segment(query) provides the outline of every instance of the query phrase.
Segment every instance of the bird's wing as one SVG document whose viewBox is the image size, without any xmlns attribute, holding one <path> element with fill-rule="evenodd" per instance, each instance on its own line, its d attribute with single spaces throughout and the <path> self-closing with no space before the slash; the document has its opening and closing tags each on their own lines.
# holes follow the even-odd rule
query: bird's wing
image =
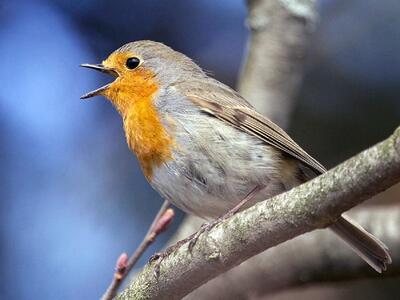
<svg viewBox="0 0 400 300">
<path fill-rule="evenodd" d="M 204 111 L 229 124 L 260 139 L 266 143 L 272 145 L 293 157 L 296 158 L 318 173 L 323 173 L 327 170 L 316 160 L 291 139 L 288 134 L 270 120 L 256 111 L 251 105 L 236 92 L 216 80 L 207 84 L 203 83 L 186 85 L 187 88 L 181 87 L 187 98 L 197 105 Z"/>
</svg>

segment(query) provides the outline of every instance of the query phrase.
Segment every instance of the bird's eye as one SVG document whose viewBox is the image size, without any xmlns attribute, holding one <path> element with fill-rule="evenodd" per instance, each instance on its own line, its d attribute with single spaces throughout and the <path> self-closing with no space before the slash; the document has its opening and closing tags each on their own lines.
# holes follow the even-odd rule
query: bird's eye
<svg viewBox="0 0 400 300">
<path fill-rule="evenodd" d="M 126 67 L 129 69 L 134 69 L 139 66 L 140 62 L 139 58 L 135 57 L 131 57 L 127 59 L 126 63 Z"/>
</svg>

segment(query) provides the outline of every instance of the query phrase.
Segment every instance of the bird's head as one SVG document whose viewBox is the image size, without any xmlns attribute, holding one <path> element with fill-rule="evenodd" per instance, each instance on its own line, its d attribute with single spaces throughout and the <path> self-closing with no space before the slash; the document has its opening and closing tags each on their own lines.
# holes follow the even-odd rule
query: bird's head
<svg viewBox="0 0 400 300">
<path fill-rule="evenodd" d="M 115 77 L 114 81 L 86 94 L 80 98 L 85 99 L 98 95 L 103 95 L 111 101 L 122 115 L 126 114 L 135 103 L 142 100 L 152 98 L 157 93 L 178 81 L 183 80 L 197 76 L 205 76 L 204 72 L 191 59 L 161 43 L 150 41 L 137 41 L 126 44 L 113 52 L 100 64 L 82 64 L 81 66 L 99 71 Z"/>
</svg>

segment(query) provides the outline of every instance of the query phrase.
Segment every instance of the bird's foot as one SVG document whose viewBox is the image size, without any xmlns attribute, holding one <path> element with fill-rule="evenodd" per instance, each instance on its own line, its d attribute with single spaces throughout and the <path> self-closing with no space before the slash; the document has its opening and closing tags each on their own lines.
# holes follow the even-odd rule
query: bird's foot
<svg viewBox="0 0 400 300">
<path fill-rule="evenodd" d="M 149 262 L 150 263 L 155 262 L 153 269 L 153 273 L 156 278 L 158 278 L 160 273 L 160 266 L 165 257 L 167 257 L 169 253 L 166 253 L 166 251 L 162 252 L 157 252 L 150 257 Z"/>
<path fill-rule="evenodd" d="M 154 273 L 157 278 L 160 273 L 160 267 L 161 263 L 166 257 L 189 241 L 188 248 L 191 253 L 200 235 L 205 232 L 208 232 L 217 225 L 223 221 L 229 218 L 235 214 L 259 192 L 263 187 L 257 186 L 241 201 L 234 207 L 222 216 L 210 222 L 204 223 L 201 227 L 197 232 L 169 247 L 163 252 L 156 253 L 150 258 L 149 262 L 155 262 L 154 269 Z"/>
<path fill-rule="evenodd" d="M 200 235 L 205 232 L 208 232 L 218 224 L 227 219 L 231 217 L 235 214 L 258 193 L 262 188 L 261 186 L 256 186 L 249 194 L 234 207 L 228 211 L 228 212 L 216 219 L 210 222 L 206 223 L 203 224 L 199 230 L 194 234 L 190 240 L 188 247 L 190 252 L 192 252 L 192 250 L 196 243 Z"/>
<path fill-rule="evenodd" d="M 149 263 L 155 262 L 154 268 L 153 270 L 155 277 L 159 277 L 160 272 L 160 268 L 162 261 L 172 253 L 177 250 L 184 244 L 191 240 L 194 236 L 196 234 L 193 234 L 188 237 L 182 240 L 181 240 L 174 244 L 168 247 L 162 252 L 158 252 L 152 255 L 149 260 Z"/>
<path fill-rule="evenodd" d="M 202 233 L 207 232 L 208 232 L 214 227 L 218 224 L 225 219 L 225 215 L 221 217 L 210 222 L 204 223 L 203 223 L 198 231 L 194 234 L 192 236 L 189 242 L 188 247 L 189 251 L 192 252 L 193 248 L 197 242 L 198 239 Z M 229 217 L 228 215 L 227 219 Z"/>
</svg>

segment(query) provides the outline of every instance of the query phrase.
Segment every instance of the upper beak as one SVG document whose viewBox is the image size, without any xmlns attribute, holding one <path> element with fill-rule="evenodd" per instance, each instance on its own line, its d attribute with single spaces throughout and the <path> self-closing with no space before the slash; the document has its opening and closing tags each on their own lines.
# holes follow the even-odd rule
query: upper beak
<svg viewBox="0 0 400 300">
<path fill-rule="evenodd" d="M 106 67 L 101 64 L 82 64 L 79 66 L 83 67 L 93 69 L 110 75 L 114 77 L 118 77 L 118 73 L 113 69 L 109 68 Z M 80 97 L 81 99 L 85 99 L 90 98 L 94 96 L 99 95 L 105 90 L 108 88 L 111 83 L 109 83 L 97 89 L 92 91 L 85 94 Z"/>
</svg>

